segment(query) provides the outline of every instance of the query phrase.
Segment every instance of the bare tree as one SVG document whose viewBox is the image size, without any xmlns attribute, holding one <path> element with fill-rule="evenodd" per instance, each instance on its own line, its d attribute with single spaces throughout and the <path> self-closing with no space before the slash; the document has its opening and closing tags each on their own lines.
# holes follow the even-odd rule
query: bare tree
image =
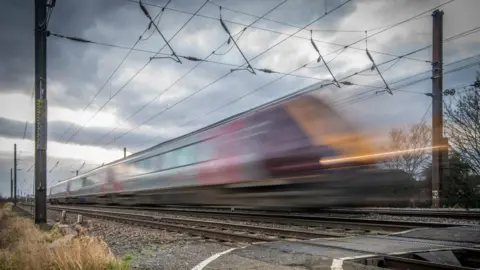
<svg viewBox="0 0 480 270">
<path fill-rule="evenodd" d="M 386 148 L 386 151 L 393 152 L 385 160 L 385 164 L 388 168 L 402 170 L 415 179 L 421 178 L 422 171 L 429 162 L 431 151 L 429 148 L 431 140 L 431 128 L 427 125 L 423 123 L 419 124 L 415 124 L 408 128 L 402 129 L 392 129 L 389 134 L 390 141 Z"/>
<path fill-rule="evenodd" d="M 469 166 L 475 175 L 480 175 L 480 73 L 475 82 L 464 91 L 455 93 L 453 97 L 457 96 L 459 98 L 454 98 L 453 102 L 446 104 L 445 109 L 446 120 L 445 125 L 450 145 L 461 157 Z"/>
</svg>

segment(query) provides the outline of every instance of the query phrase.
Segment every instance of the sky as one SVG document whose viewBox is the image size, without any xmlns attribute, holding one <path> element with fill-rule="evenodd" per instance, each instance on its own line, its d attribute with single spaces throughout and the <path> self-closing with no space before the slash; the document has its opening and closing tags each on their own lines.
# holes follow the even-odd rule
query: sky
<svg viewBox="0 0 480 270">
<path fill-rule="evenodd" d="M 330 102 L 348 121 L 367 134 L 385 134 L 393 127 L 403 127 L 423 121 L 431 123 L 431 98 L 423 93 L 431 92 L 431 77 L 432 8 L 445 3 L 440 9 L 444 11 L 444 38 L 457 37 L 444 43 L 444 88 L 459 87 L 474 81 L 480 58 L 480 32 L 465 32 L 480 26 L 480 0 L 402 0 L 394 1 L 372 0 L 246 0 L 242 1 L 228 0 L 148 0 L 143 1 L 169 46 L 152 25 L 148 30 L 149 21 L 135 0 L 61 0 L 56 3 L 48 24 L 47 57 L 48 133 L 47 181 L 49 185 L 74 175 L 76 170 L 84 171 L 123 157 L 123 147 L 130 154 L 213 123 L 222 119 L 314 84 L 320 85 L 332 83 L 332 77 L 311 43 L 311 37 L 335 78 L 350 85 L 320 87 L 314 94 Z M 13 165 L 13 147 L 17 144 L 18 163 L 17 180 L 22 193 L 31 193 L 33 180 L 34 88 L 34 1 L 5 0 L 0 5 L 0 45 L 0 194 L 8 197 L 10 192 L 10 169 Z M 376 71 L 369 70 L 372 64 L 366 53 L 367 48 L 394 95 L 386 94 L 384 83 Z M 244 66 L 246 57 L 256 74 L 246 70 L 230 70 Z M 57 35 L 82 38 L 96 43 L 85 43 L 62 38 Z M 221 24 L 220 15 L 225 25 L 236 41 L 237 48 Z M 182 62 L 172 60 L 170 46 Z M 208 60 L 203 62 L 187 60 L 187 57 Z M 398 57 L 423 48 L 424 49 L 399 59 Z M 275 71 L 268 74 L 260 69 Z M 150 59 L 154 56 L 169 58 Z"/>
</svg>

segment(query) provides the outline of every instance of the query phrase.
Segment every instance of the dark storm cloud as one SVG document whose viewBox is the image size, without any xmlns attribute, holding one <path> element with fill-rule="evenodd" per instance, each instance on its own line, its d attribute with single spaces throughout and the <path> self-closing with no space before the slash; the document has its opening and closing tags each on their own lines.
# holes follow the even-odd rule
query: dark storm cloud
<svg viewBox="0 0 480 270">
<path fill-rule="evenodd" d="M 0 42 L 2 49 L 0 52 L 0 59 L 2 59 L 2 65 L 0 75 L 0 91 L 3 92 L 19 91 L 29 93 L 33 87 L 34 40 L 34 2 L 30 1 L 4 1 L 2 4 L 2 14 L 0 17 L 0 27 L 1 31 Z M 121 2 L 117 1 L 58 1 L 57 5 L 52 16 L 50 25 L 59 31 L 64 31 L 71 35 L 78 35 L 95 24 L 95 20 L 91 19 L 107 12 L 112 11 L 119 6 Z M 52 66 L 64 67 L 69 64 L 65 56 L 79 54 L 78 50 L 70 50 L 53 45 L 49 52 L 49 60 Z"/>
</svg>

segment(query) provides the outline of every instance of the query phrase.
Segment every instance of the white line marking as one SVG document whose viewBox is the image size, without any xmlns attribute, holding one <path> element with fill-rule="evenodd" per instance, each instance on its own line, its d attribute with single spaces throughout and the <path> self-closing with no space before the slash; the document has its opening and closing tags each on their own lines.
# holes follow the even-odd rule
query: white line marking
<svg viewBox="0 0 480 270">
<path fill-rule="evenodd" d="M 391 233 L 386 236 L 391 235 L 396 235 L 403 234 L 415 231 L 424 230 L 429 228 L 413 228 L 411 229 L 410 229 L 403 231 L 392 233 Z"/>
<path fill-rule="evenodd" d="M 332 263 L 330 269 L 333 270 L 343 270 L 343 262 L 346 260 L 356 259 L 363 258 L 367 258 L 375 256 L 375 254 L 368 254 L 364 255 L 361 255 L 348 257 L 338 258 L 339 259 L 334 258 L 332 261 Z"/>
<path fill-rule="evenodd" d="M 201 270 L 211 262 L 215 260 L 219 257 L 232 251 L 238 248 L 232 248 L 225 251 L 218 253 L 215 254 L 206 259 L 197 265 L 193 268 L 191 269 L 194 270 Z"/>
<path fill-rule="evenodd" d="M 343 270 L 343 259 L 333 259 L 332 262 L 330 269 L 333 270 Z"/>
</svg>

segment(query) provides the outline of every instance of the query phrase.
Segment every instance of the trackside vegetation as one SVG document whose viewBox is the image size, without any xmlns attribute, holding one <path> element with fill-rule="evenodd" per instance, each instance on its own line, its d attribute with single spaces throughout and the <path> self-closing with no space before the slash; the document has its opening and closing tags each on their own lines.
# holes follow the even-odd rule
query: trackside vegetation
<svg viewBox="0 0 480 270">
<path fill-rule="evenodd" d="M 129 262 L 133 257 L 127 255 L 124 259 L 119 259 L 110 254 L 107 244 L 102 240 L 96 237 L 85 235 L 63 235 L 60 229 L 55 226 L 49 231 L 42 230 L 34 224 L 32 220 L 21 216 L 12 211 L 12 203 L 8 202 L 1 205 L 0 212 L 0 269 L 13 269 L 17 270 L 26 269 L 38 270 L 42 269 L 66 270 L 71 269 L 94 270 L 98 269 L 117 270 L 130 269 Z"/>
</svg>

